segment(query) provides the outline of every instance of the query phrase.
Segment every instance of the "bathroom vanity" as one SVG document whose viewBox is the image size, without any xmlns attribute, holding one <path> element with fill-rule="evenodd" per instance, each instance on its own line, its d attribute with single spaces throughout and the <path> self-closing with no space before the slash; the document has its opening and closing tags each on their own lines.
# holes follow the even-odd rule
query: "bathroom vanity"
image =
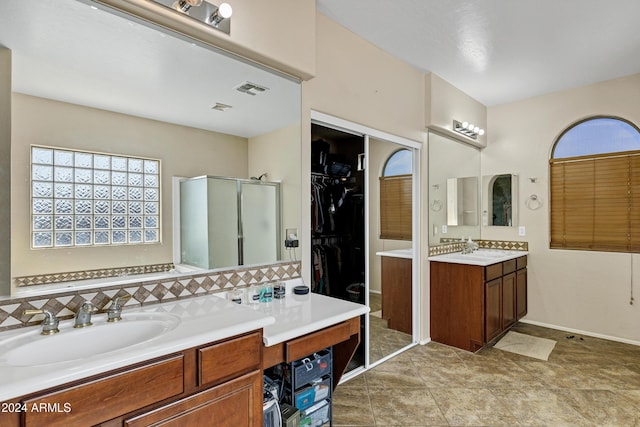
<svg viewBox="0 0 640 427">
<path fill-rule="evenodd" d="M 431 340 L 475 352 L 502 335 L 521 318 L 527 314 L 527 252 L 523 251 L 480 250 L 469 254 L 455 253 L 429 257 L 430 265 L 430 304 Z"/>
<path fill-rule="evenodd" d="M 4 427 L 23 426 L 90 425 L 113 426 L 182 425 L 263 426 L 262 405 L 263 369 L 282 362 L 289 362 L 333 345 L 334 388 L 360 341 L 360 316 L 369 309 L 365 306 L 316 294 L 294 295 L 289 290 L 300 281 L 294 279 L 284 300 L 254 306 L 238 305 L 217 294 L 123 310 L 121 323 L 108 324 L 96 316 L 93 326 L 79 330 L 72 327 L 72 321 L 60 322 L 60 333 L 52 336 L 39 336 L 39 326 L 0 333 L 0 401 L 2 405 L 0 424 Z M 162 327 L 156 336 L 111 351 L 91 353 L 87 346 L 111 340 L 111 326 L 128 324 L 129 328 L 115 331 L 122 334 L 144 322 L 160 322 Z M 33 358 L 16 358 L 16 348 L 50 342 L 52 355 L 56 353 L 56 345 L 68 343 L 63 337 L 81 336 L 83 329 L 87 335 L 77 345 L 78 353 L 69 352 L 68 360 L 48 359 L 46 353 Z M 93 341 L 93 333 L 105 339 Z"/>
</svg>

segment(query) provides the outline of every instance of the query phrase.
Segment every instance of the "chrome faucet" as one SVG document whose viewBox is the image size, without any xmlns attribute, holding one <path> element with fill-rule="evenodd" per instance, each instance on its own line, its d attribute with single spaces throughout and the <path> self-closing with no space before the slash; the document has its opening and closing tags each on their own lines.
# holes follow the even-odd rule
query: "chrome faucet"
<svg viewBox="0 0 640 427">
<path fill-rule="evenodd" d="M 91 319 L 92 313 L 95 307 L 92 303 L 88 302 L 84 302 L 81 306 L 77 313 L 76 312 L 74 328 L 81 328 L 93 325 L 92 324 Z"/>
<path fill-rule="evenodd" d="M 466 242 L 465 246 L 462 251 L 463 254 L 468 254 L 472 253 L 478 249 L 479 245 L 471 240 L 470 236 Z"/>
<path fill-rule="evenodd" d="M 113 298 L 112 303 L 107 312 L 108 317 L 107 322 L 117 322 L 122 320 L 121 313 L 123 307 L 125 302 L 131 298 L 131 295 L 125 295 L 123 296 L 117 296 Z"/>
<path fill-rule="evenodd" d="M 55 334 L 59 332 L 58 325 L 59 325 L 59 321 L 55 315 L 51 311 L 43 309 L 28 309 L 23 311 L 24 315 L 44 314 L 44 318 L 42 322 L 42 328 L 41 335 L 50 335 Z"/>
</svg>

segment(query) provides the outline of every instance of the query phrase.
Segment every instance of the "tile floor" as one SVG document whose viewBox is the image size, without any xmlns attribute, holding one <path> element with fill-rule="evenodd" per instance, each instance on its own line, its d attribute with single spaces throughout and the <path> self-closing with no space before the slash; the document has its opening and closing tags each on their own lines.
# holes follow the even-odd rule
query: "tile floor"
<svg viewBox="0 0 640 427">
<path fill-rule="evenodd" d="M 474 354 L 436 343 L 415 347 L 340 385 L 335 392 L 333 402 L 333 426 L 610 426 L 640 426 L 640 347 L 519 323 L 511 330 L 558 341 L 547 362 L 491 348 L 487 348 Z"/>
<path fill-rule="evenodd" d="M 382 318 L 370 315 L 370 339 L 369 348 L 370 360 L 372 363 L 381 359 L 411 344 L 412 342 L 412 336 L 408 334 L 388 328 L 388 322 Z M 382 307 L 380 294 L 370 293 L 369 305 L 371 313 L 379 311 Z"/>
</svg>

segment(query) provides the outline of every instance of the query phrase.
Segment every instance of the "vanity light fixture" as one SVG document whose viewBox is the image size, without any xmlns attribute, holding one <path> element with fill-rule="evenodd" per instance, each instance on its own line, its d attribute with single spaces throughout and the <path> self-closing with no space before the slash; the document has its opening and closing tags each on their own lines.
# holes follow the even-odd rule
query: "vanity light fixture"
<svg viewBox="0 0 640 427">
<path fill-rule="evenodd" d="M 217 5 L 211 2 L 216 0 L 214 0 L 147 0 L 161 5 L 199 22 L 210 28 L 214 28 L 230 35 L 230 20 L 233 10 L 229 3 L 221 3 Z"/>
<path fill-rule="evenodd" d="M 231 17 L 233 12 L 232 7 L 227 3 L 223 3 L 208 17 L 208 23 L 217 28 L 222 21 Z"/>
<path fill-rule="evenodd" d="M 203 1 L 204 0 L 178 0 L 173 4 L 173 8 L 178 11 L 183 13 L 187 13 L 191 7 L 196 7 L 201 5 Z"/>
<path fill-rule="evenodd" d="M 464 135 L 473 139 L 477 139 L 477 137 L 485 134 L 485 130 L 477 126 L 472 123 L 466 122 L 467 121 L 461 122 L 453 119 L 453 130 Z"/>
</svg>

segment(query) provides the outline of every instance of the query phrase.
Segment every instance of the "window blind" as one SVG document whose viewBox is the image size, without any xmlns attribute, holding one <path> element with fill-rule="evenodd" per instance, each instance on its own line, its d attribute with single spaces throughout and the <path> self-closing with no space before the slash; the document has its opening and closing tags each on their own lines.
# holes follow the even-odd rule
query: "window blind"
<svg viewBox="0 0 640 427">
<path fill-rule="evenodd" d="M 640 252 L 640 150 L 634 151 L 557 159 L 550 160 L 551 199 L 551 227 L 550 248 L 622 252 Z"/>
<path fill-rule="evenodd" d="M 380 239 L 407 240 L 412 240 L 412 175 L 406 175 L 388 176 L 379 178 L 380 190 Z"/>
</svg>

